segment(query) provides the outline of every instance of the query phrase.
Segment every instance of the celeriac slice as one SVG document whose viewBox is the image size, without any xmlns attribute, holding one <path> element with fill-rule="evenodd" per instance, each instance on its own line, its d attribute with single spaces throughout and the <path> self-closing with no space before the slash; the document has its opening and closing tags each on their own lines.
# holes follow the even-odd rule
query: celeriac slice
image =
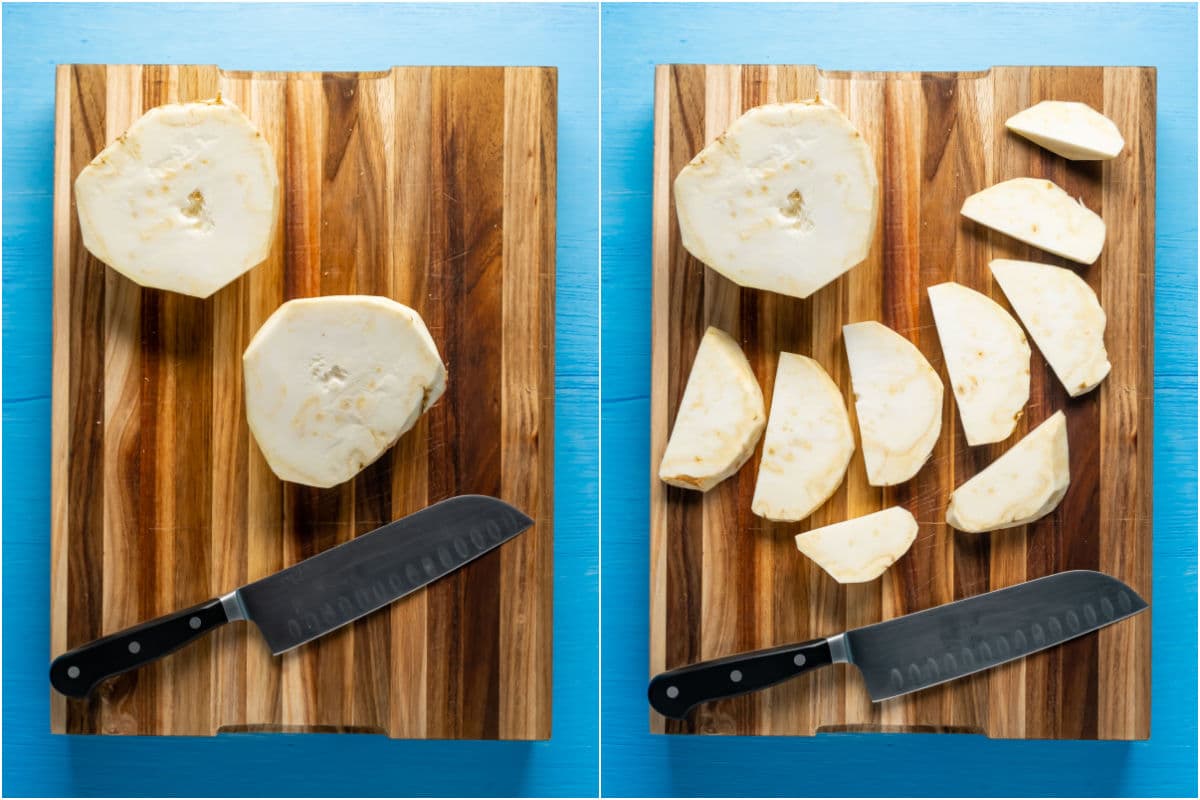
<svg viewBox="0 0 1200 800">
<path fill-rule="evenodd" d="M 1069 269 L 1024 261 L 997 259 L 990 263 L 991 271 L 1020 319 L 1069 394 L 1074 397 L 1093 390 L 1111 370 L 1104 342 L 1106 316 L 1094 292 L 1082 278 Z"/>
<path fill-rule="evenodd" d="M 918 526 L 912 514 L 904 508 L 896 506 L 857 518 L 819 528 L 797 535 L 795 541 L 800 552 L 815 562 L 840 584 L 864 583 L 876 579 L 908 550 L 916 538 Z"/>
<path fill-rule="evenodd" d="M 683 246 L 700 260 L 739 285 L 805 298 L 865 259 L 877 224 L 878 186 L 874 160 L 867 143 L 842 112 L 830 104 L 815 100 L 759 106 L 746 112 L 681 170 L 674 183 L 676 208 Z"/>
<path fill-rule="evenodd" d="M 264 260 L 268 255 L 278 214 L 278 180 L 273 153 L 260 132 L 238 108 L 219 97 L 210 101 L 165 105 L 152 109 L 132 124 L 128 131 L 101 151 L 75 180 L 75 195 L 83 244 L 92 254 L 138 284 L 205 298 Z"/>
<path fill-rule="evenodd" d="M 1065 158 L 1072 160 L 1109 160 L 1119 155 L 1124 146 L 1124 140 L 1115 124 L 1108 118 L 1085 103 L 1047 100 L 1043 101 L 1012 116 L 1005 122 L 1008 129 Z"/>
<path fill-rule="evenodd" d="M 777 521 L 798 521 L 807 517 L 830 497 L 842 482 L 854 450 L 854 440 L 844 400 L 836 384 L 817 362 L 804 356 L 783 352 L 780 356 L 751 510 L 758 516 Z"/>
<path fill-rule="evenodd" d="M 941 432 L 943 392 L 942 382 L 922 354 L 909 340 L 878 322 L 868 321 L 843 326 L 843 333 L 855 400 L 855 405 L 868 481 L 873 486 L 889 486 L 907 481 L 915 475 L 928 458 Z"/>
<path fill-rule="evenodd" d="M 255 334 L 243 356 L 247 419 L 252 433 L 270 467 L 280 479 L 325 489 L 350 479 L 391 447 L 439 397 L 445 389 L 446 371 L 435 344 L 419 313 L 386 297 L 354 295 L 291 300 L 278 308 Z"/>
<path fill-rule="evenodd" d="M 1031 351 L 1022 329 L 1003 308 L 985 295 L 954 282 L 948 282 L 929 287 L 928 292 L 934 319 L 963 428 L 969 445 L 980 445 L 1002 441 L 1011 434 L 1029 397 Z"/>
<path fill-rule="evenodd" d="M 1059 410 L 991 464 L 959 487 L 951 494 L 946 518 L 949 525 L 960 531 L 978 533 L 1019 526 L 1036 521 L 1055 509 L 1064 497 L 1069 485 L 1069 452 L 1065 415 Z"/>
<path fill-rule="evenodd" d="M 1015 178 L 995 185 L 969 196 L 964 202 L 960 213 L 976 222 L 1051 253 L 1084 264 L 1092 264 L 1097 260 L 1104 245 L 1106 228 L 1102 219 L 1051 181 L 1032 178 Z"/>
<path fill-rule="evenodd" d="M 706 491 L 739 469 L 752 453 L 767 422 L 762 391 L 748 361 L 737 343 L 730 335 L 715 327 L 709 327 L 702 339 L 690 372 L 675 421 L 659 470 L 659 478 L 670 485 Z"/>
</svg>

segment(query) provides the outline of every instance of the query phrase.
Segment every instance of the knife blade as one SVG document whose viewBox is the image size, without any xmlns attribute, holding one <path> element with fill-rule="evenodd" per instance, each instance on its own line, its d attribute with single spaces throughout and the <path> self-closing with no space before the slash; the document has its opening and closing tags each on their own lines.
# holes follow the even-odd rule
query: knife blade
<svg viewBox="0 0 1200 800">
<path fill-rule="evenodd" d="M 1131 587 L 1105 574 L 1084 569 L 1059 573 L 828 637 L 697 663 L 654 676 L 647 691 L 653 708 L 668 718 L 683 719 L 698 704 L 756 691 L 832 663 L 849 663 L 859 668 L 872 701 L 878 702 L 967 676 L 1060 644 L 1142 612 L 1149 606 Z"/>
<path fill-rule="evenodd" d="M 478 495 L 461 495 L 443 501 L 329 549 L 274 574 L 238 588 L 225 595 L 102 638 L 62 654 L 51 663 L 50 684 L 65 696 L 85 698 L 100 681 L 155 661 L 230 621 L 248 621 L 257 626 L 274 654 L 279 655 L 359 619 L 447 575 L 525 531 L 534 521 L 512 506 L 496 498 Z"/>
</svg>

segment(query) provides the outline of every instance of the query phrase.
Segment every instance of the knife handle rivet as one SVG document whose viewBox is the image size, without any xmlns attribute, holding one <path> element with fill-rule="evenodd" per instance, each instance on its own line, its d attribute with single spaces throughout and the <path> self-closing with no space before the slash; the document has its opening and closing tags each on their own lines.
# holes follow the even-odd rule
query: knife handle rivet
<svg viewBox="0 0 1200 800">
<path fill-rule="evenodd" d="M 803 653 L 799 653 L 794 656 L 793 661 L 795 666 L 799 667 L 803 666 L 806 662 L 806 657 Z"/>
<path fill-rule="evenodd" d="M 674 686 L 669 686 L 666 690 L 666 694 L 669 699 L 676 699 L 679 695 L 679 691 L 678 687 Z M 77 668 L 72 667 L 72 669 L 76 669 L 77 672 Z"/>
<path fill-rule="evenodd" d="M 199 629 L 201 625 L 201 621 L 198 616 L 194 616 L 189 619 L 189 627 L 194 630 Z"/>
<path fill-rule="evenodd" d="M 739 683 L 742 679 L 743 676 L 741 670 L 733 669 L 730 674 L 730 680 L 735 683 Z"/>
<path fill-rule="evenodd" d="M 68 678 L 74 679 L 78 678 L 80 674 L 80 669 L 76 666 L 70 666 L 67 671 Z"/>
<path fill-rule="evenodd" d="M 139 642 L 135 641 L 131 641 L 128 645 L 128 649 L 131 654 L 136 654 L 140 652 L 141 647 Z"/>
</svg>

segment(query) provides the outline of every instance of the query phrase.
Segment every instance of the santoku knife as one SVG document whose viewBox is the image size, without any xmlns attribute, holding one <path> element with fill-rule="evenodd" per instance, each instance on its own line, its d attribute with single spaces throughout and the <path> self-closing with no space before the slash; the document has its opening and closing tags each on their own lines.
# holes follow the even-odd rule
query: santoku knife
<svg viewBox="0 0 1200 800">
<path fill-rule="evenodd" d="M 70 697 L 85 697 L 102 680 L 152 662 L 230 621 L 243 620 L 256 624 L 276 656 L 350 623 L 450 573 L 526 530 L 534 521 L 519 510 L 493 497 L 465 495 L 450 498 L 316 555 L 272 575 L 195 606 L 150 621 L 81 646 L 56 658 L 49 669 L 52 686 Z"/>
<path fill-rule="evenodd" d="M 1149 606 L 1126 584 L 1100 572 L 1078 570 L 1056 574 L 821 639 L 740 654 L 690 665 L 657 675 L 651 680 L 648 693 L 651 706 L 665 716 L 682 720 L 695 705 L 762 689 L 819 667 L 835 663 L 849 663 L 859 668 L 871 699 L 877 702 L 944 683 L 1044 650 L 1139 613 Z"/>
</svg>

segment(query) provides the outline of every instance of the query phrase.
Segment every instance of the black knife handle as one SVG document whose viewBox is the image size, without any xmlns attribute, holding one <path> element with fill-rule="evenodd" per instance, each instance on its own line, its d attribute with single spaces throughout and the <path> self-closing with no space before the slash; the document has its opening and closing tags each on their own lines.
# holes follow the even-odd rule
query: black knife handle
<svg viewBox="0 0 1200 800">
<path fill-rule="evenodd" d="M 86 697 L 98 683 L 110 677 L 140 667 L 165 656 L 228 622 L 228 618 L 220 600 L 213 599 L 187 609 L 163 616 L 96 640 L 61 655 L 52 662 L 50 669 L 50 682 L 55 689 L 66 696 L 78 698 Z"/>
<path fill-rule="evenodd" d="M 749 652 L 694 664 L 659 674 L 651 679 L 648 691 L 649 701 L 653 708 L 668 718 L 682 719 L 698 704 L 740 695 L 768 687 L 813 669 L 831 664 L 833 656 L 827 639 L 816 639 L 802 643 Z"/>
</svg>

